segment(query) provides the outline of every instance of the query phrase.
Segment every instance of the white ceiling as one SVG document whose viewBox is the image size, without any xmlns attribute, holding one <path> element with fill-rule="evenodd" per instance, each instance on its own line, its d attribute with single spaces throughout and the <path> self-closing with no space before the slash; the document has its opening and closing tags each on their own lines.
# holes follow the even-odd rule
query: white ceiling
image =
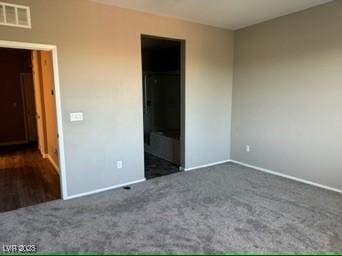
<svg viewBox="0 0 342 256">
<path fill-rule="evenodd" d="M 229 29 L 235 30 L 288 14 L 326 3 L 332 0 L 91 0 L 98 2 L 141 11 L 162 15 L 214 26 Z"/>
</svg>

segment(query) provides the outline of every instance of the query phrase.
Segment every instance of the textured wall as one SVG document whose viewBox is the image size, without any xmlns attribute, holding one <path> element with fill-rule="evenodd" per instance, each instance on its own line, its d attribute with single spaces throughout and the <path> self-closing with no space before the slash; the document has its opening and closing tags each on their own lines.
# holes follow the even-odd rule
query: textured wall
<svg viewBox="0 0 342 256">
<path fill-rule="evenodd" d="M 58 47 L 64 127 L 68 195 L 72 195 L 136 180 L 144 178 L 143 161 L 143 124 L 141 55 L 140 40 L 141 34 L 145 34 L 175 38 L 186 40 L 186 122 L 185 155 L 187 168 L 223 160 L 230 158 L 230 127 L 233 51 L 234 38 L 232 32 L 207 26 L 107 6 L 83 0 L 11 0 L 7 1 L 31 6 L 32 22 L 32 30 L 0 26 L 0 40 L 10 40 L 54 44 Z M 70 123 L 68 116 L 72 111 L 84 111 L 84 122 Z M 115 160 L 123 160 L 123 169 L 116 169 Z"/>
<path fill-rule="evenodd" d="M 236 44 L 234 74 L 232 134 L 232 158 L 236 160 L 333 187 L 342 189 L 342 65 L 342 0 L 334 2 L 237 31 L 236 36 Z M 251 152 L 247 153 L 245 149 L 246 144 L 251 146 Z"/>
</svg>

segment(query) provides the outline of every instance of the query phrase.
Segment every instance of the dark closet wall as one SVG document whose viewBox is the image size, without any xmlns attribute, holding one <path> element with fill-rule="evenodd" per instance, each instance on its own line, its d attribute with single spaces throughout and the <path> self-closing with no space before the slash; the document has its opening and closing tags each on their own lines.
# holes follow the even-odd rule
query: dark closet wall
<svg viewBox="0 0 342 256">
<path fill-rule="evenodd" d="M 20 73 L 32 73 L 31 62 L 31 55 L 30 51 L 20 50 L 16 50 L 0 48 L 0 120 L 0 143 L 4 143 L 25 140 L 25 127 L 20 78 Z"/>
<path fill-rule="evenodd" d="M 142 57 L 143 65 L 143 70 L 146 71 L 162 72 L 169 71 L 180 70 L 180 47 L 172 47 L 174 48 L 160 49 L 143 49 L 143 59 Z"/>
</svg>

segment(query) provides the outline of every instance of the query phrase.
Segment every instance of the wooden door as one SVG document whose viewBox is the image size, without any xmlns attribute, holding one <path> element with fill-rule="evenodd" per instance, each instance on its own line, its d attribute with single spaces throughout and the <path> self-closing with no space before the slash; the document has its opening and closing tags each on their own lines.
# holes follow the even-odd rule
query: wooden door
<svg viewBox="0 0 342 256">
<path fill-rule="evenodd" d="M 40 151 L 43 156 L 47 153 L 46 144 L 46 138 L 44 124 L 43 100 L 43 93 L 41 89 L 41 73 L 39 65 L 40 65 L 39 59 L 37 51 L 32 51 L 31 57 L 32 63 L 33 80 L 34 84 L 35 103 L 36 111 L 37 132 L 38 138 L 38 147 Z"/>
</svg>

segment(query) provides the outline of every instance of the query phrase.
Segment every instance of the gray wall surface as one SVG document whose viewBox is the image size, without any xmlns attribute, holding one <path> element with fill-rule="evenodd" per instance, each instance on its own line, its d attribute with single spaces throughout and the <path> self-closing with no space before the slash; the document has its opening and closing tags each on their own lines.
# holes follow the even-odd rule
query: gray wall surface
<svg viewBox="0 0 342 256">
<path fill-rule="evenodd" d="M 234 34 L 230 31 L 173 19 L 103 5 L 83 0 L 7 0 L 6 2 L 28 5 L 31 7 L 32 29 L 28 29 L 0 26 L 0 40 L 18 41 L 57 45 L 60 74 L 64 136 L 66 159 L 66 173 L 68 196 L 138 180 L 144 178 L 143 153 L 143 121 L 141 55 L 140 35 L 144 34 L 182 39 L 186 40 L 186 110 L 185 167 L 189 168 L 230 158 L 230 124 Z M 75 111 L 84 111 L 84 121 L 75 123 L 69 122 L 69 113 Z M 123 160 L 123 169 L 116 169 L 116 160 Z"/>
<path fill-rule="evenodd" d="M 342 32 L 342 0 L 334 2 L 247 28 L 236 32 L 236 43 L 234 74 L 232 132 L 232 159 L 260 167 L 268 169 L 336 188 L 342 189 Z M 247 153 L 245 149 L 246 144 L 251 146 L 251 152 Z"/>
</svg>

